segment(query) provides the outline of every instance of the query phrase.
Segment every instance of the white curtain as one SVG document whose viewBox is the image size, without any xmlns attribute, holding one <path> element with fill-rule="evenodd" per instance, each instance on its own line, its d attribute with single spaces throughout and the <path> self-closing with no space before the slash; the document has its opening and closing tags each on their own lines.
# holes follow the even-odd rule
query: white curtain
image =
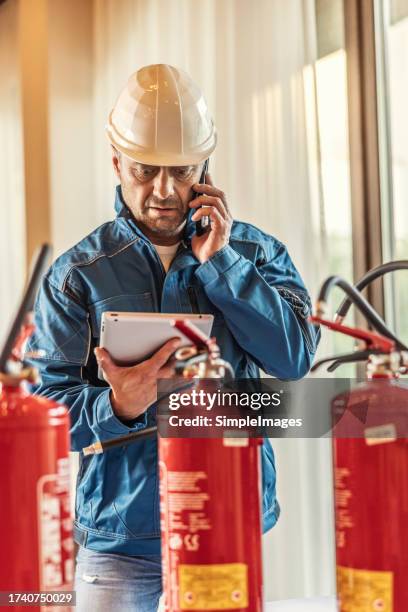
<svg viewBox="0 0 408 612">
<path fill-rule="evenodd" d="M 306 67 L 314 58 L 314 2 L 307 0 L 259 0 L 255 3 L 241 0 L 94 0 L 94 135 L 95 203 L 99 223 L 112 216 L 114 181 L 104 129 L 108 113 L 129 75 L 141 66 L 151 63 L 170 63 L 187 70 L 202 87 L 214 115 L 219 134 L 219 145 L 210 166 L 214 181 L 226 191 L 234 217 L 253 223 L 286 243 L 311 292 L 315 295 L 317 283 L 325 273 L 322 255 L 323 247 L 319 223 L 319 197 L 317 143 L 313 95 L 313 70 Z M 267 600 L 334 594 L 334 558 L 330 455 L 329 440 L 275 440 L 273 444 L 277 455 L 278 491 L 282 512 L 278 526 L 264 537 L 265 588 Z"/>
<path fill-rule="evenodd" d="M 24 283 L 25 265 L 25 234 L 24 211 L 23 159 L 20 107 L 20 94 L 18 64 L 17 11 L 17 1 L 11 0 L 0 7 L 0 168 L 0 342 L 2 341 L 19 298 Z"/>
</svg>

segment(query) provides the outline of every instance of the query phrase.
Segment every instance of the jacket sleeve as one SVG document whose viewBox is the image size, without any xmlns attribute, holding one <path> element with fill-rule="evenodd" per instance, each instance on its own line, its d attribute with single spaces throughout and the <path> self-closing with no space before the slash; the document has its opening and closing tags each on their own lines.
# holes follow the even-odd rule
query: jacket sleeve
<svg viewBox="0 0 408 612">
<path fill-rule="evenodd" d="M 269 256 L 255 264 L 241 255 L 228 244 L 207 261 L 199 266 L 196 273 L 212 303 L 222 312 L 228 327 L 238 343 L 266 373 L 282 379 L 297 379 L 302 377 L 309 371 L 313 356 L 316 350 L 320 335 L 308 321 L 311 305 L 307 291 L 284 245 L 277 241 L 269 247 Z"/>
<path fill-rule="evenodd" d="M 71 425 L 71 446 L 73 451 L 80 451 L 84 447 L 98 440 L 104 440 L 142 428 L 148 423 L 146 413 L 142 415 L 129 426 L 120 421 L 114 414 L 110 400 L 110 387 L 91 386 L 84 378 L 84 368 L 88 361 L 91 348 L 91 332 L 88 312 L 84 306 L 70 295 L 56 288 L 46 277 L 38 294 L 35 306 L 35 331 L 25 350 L 38 352 L 41 356 L 26 360 L 38 370 L 41 382 L 34 388 L 34 392 L 65 405 L 69 409 Z"/>
</svg>

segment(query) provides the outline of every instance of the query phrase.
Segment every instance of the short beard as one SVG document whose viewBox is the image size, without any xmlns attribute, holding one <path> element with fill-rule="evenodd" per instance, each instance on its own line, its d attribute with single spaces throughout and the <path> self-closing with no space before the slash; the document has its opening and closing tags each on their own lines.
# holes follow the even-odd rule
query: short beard
<svg viewBox="0 0 408 612">
<path fill-rule="evenodd" d="M 142 232 L 145 228 L 159 237 L 165 237 L 167 238 L 179 235 L 185 224 L 188 214 L 188 210 L 183 211 L 183 205 L 179 198 L 175 197 L 171 197 L 165 200 L 159 200 L 151 195 L 144 203 L 142 210 L 132 207 L 130 194 L 126 187 L 122 186 L 122 193 L 123 199 L 133 215 L 136 221 L 141 226 Z M 180 214 L 177 219 L 170 220 L 164 217 L 155 219 L 149 218 L 148 207 L 156 205 L 163 206 L 167 206 L 176 208 Z"/>
<path fill-rule="evenodd" d="M 141 217 L 137 218 L 135 217 L 137 223 L 142 226 L 147 228 L 151 233 L 156 235 L 159 237 L 164 237 L 168 238 L 179 235 L 181 231 L 185 225 L 186 221 L 186 216 L 178 223 L 168 227 L 159 227 L 160 220 L 154 221 L 142 215 Z"/>
</svg>

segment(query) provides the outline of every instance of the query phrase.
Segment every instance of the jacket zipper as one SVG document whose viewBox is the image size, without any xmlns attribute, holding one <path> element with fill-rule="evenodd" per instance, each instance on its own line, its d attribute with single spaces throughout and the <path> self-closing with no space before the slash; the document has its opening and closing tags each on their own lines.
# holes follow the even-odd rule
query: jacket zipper
<svg viewBox="0 0 408 612">
<path fill-rule="evenodd" d="M 146 243 L 152 252 L 158 264 L 161 271 L 162 279 L 161 277 L 161 282 L 159 300 L 159 312 L 160 308 L 163 290 L 165 279 L 167 274 L 164 267 L 162 262 L 153 244 L 146 241 Z M 168 272 L 169 272 L 171 267 L 179 254 L 186 248 L 184 241 L 181 242 L 183 248 L 178 251 L 170 265 Z M 195 307 L 198 309 L 192 311 L 199 313 L 198 304 L 195 294 L 194 293 Z M 188 291 L 193 288 L 189 287 Z"/>
<path fill-rule="evenodd" d="M 200 311 L 196 294 L 194 288 L 190 285 L 187 289 L 188 294 L 191 307 L 194 314 L 198 314 L 201 312 Z"/>
<path fill-rule="evenodd" d="M 159 291 L 158 301 L 159 313 L 161 310 L 161 302 L 163 290 L 166 274 L 163 264 L 156 250 L 152 244 L 146 241 L 146 243 L 150 249 L 153 253 L 153 255 L 157 262 L 159 266 L 161 272 L 160 293 Z"/>
</svg>

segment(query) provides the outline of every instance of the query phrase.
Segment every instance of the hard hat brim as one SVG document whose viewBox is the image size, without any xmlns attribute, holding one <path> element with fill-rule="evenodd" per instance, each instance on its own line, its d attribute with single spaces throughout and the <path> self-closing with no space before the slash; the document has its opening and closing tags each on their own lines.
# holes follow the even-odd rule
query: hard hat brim
<svg viewBox="0 0 408 612">
<path fill-rule="evenodd" d="M 197 165 L 208 159 L 211 154 L 215 149 L 217 144 L 217 132 L 213 125 L 213 130 L 209 139 L 193 152 L 184 153 L 164 152 L 152 150 L 148 150 L 127 141 L 117 132 L 110 120 L 106 127 L 106 133 L 109 140 L 116 149 L 134 161 L 148 165 L 163 166 L 178 166 Z"/>
</svg>

